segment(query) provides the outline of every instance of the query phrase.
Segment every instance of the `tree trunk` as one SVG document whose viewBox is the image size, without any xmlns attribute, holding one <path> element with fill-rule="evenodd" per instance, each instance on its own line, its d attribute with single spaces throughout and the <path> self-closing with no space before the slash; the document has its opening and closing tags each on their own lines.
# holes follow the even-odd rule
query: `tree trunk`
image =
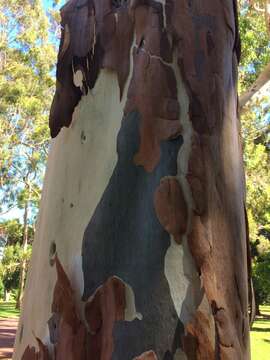
<svg viewBox="0 0 270 360">
<path fill-rule="evenodd" d="M 256 316 L 260 316 L 261 315 L 260 311 L 260 307 L 258 303 L 256 303 Z"/>
<path fill-rule="evenodd" d="M 27 260 L 26 262 L 26 257 L 24 256 L 27 250 L 28 242 L 28 200 L 27 202 L 26 200 L 24 209 L 23 226 L 23 241 L 22 248 L 23 256 L 20 263 L 20 264 L 19 287 L 18 292 L 16 304 L 16 308 L 20 310 L 22 302 L 24 291 L 25 283 Z"/>
<path fill-rule="evenodd" d="M 26 293 L 16 343 L 15 359 L 20 359 L 24 351 L 29 356 L 36 351 L 27 345 L 36 345 L 33 333 L 38 337 L 39 351 L 47 354 L 49 360 L 54 352 L 57 359 L 116 359 L 216 359 L 245 360 L 250 358 L 249 344 L 248 283 L 248 244 L 245 214 L 245 187 L 239 122 L 237 116 L 237 68 L 239 52 L 236 6 L 234 1 L 137 0 L 133 1 L 72 0 L 62 8 L 62 36 L 58 59 L 56 92 L 50 116 L 51 133 L 54 138 L 50 152 Z"/>
<path fill-rule="evenodd" d="M 4 292 L 4 300 L 5 302 L 9 302 L 10 300 L 10 292 L 5 289 Z"/>
</svg>

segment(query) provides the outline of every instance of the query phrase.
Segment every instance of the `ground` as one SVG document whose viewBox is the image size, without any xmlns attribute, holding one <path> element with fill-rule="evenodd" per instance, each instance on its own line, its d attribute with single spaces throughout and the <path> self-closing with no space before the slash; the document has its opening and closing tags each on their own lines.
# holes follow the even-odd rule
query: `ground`
<svg viewBox="0 0 270 360">
<path fill-rule="evenodd" d="M 0 359 L 12 359 L 13 347 L 18 321 L 19 311 L 15 309 L 15 303 L 0 303 Z"/>
<path fill-rule="evenodd" d="M 251 354 L 252 352 L 251 360 L 270 360 L 270 305 L 268 306 L 260 306 L 261 315 L 256 320 L 253 325 L 251 332 Z M 19 311 L 15 309 L 15 303 L 0 303 L 0 359 L 11 359 L 13 350 L 12 351 L 18 321 Z"/>
<path fill-rule="evenodd" d="M 252 355 L 251 360 L 270 360 L 270 306 L 260 306 L 261 316 L 257 317 L 252 327 L 251 334 L 251 351 Z"/>
</svg>

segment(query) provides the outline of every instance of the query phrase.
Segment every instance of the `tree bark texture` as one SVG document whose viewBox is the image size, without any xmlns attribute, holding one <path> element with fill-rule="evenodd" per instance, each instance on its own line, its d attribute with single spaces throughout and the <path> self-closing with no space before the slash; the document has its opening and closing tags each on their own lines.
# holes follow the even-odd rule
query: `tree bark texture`
<svg viewBox="0 0 270 360">
<path fill-rule="evenodd" d="M 178 359 L 249 359 L 249 327 L 248 306 L 249 272 L 244 178 L 241 141 L 237 111 L 237 68 L 240 50 L 237 24 L 236 1 L 136 0 L 131 1 L 75 0 L 67 3 L 62 9 L 62 34 L 57 67 L 57 87 L 50 115 L 52 141 L 31 265 L 17 338 L 14 359 L 27 358 L 108 360 L 157 359 L 161 360 Z"/>
</svg>

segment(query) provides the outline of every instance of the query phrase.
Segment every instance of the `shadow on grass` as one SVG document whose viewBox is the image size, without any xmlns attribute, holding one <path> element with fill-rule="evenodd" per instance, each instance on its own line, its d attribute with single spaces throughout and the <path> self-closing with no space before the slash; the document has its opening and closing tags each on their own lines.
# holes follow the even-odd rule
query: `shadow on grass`
<svg viewBox="0 0 270 360">
<path fill-rule="evenodd" d="M 263 341 L 270 344 L 270 340 L 268 339 L 263 339 Z"/>
<path fill-rule="evenodd" d="M 2 302 L 0 302 L 0 318 L 18 317 L 19 315 L 19 310 L 15 308 L 15 303 L 11 302 L 6 302 L 8 303 Z"/>
<path fill-rule="evenodd" d="M 264 328 L 256 327 L 252 327 L 251 331 L 258 332 L 270 332 L 270 328 Z"/>
<path fill-rule="evenodd" d="M 9 309 L 13 309 L 15 305 L 15 302 L 0 302 L 1 309 L 2 308 Z"/>
<path fill-rule="evenodd" d="M 261 320 L 265 320 L 269 321 L 270 319 L 270 315 L 265 314 L 261 314 L 261 315 L 256 316 L 256 320 L 259 320 L 257 321 Z"/>
</svg>

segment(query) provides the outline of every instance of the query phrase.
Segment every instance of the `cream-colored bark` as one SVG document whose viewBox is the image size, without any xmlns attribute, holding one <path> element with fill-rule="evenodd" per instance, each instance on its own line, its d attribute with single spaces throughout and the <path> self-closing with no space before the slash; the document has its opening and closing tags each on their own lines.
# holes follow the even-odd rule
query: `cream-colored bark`
<svg viewBox="0 0 270 360">
<path fill-rule="evenodd" d="M 23 352 L 28 344 L 36 345 L 33 334 L 44 341 L 48 340 L 48 333 L 47 322 L 51 315 L 52 294 L 56 280 L 55 268 L 50 266 L 52 244 L 56 243 L 56 250 L 76 292 L 79 305 L 83 286 L 81 263 L 81 247 L 84 231 L 107 185 L 117 160 L 116 147 L 116 141 L 123 113 L 123 106 L 125 99 L 119 104 L 119 90 L 116 75 L 108 71 L 102 71 L 94 90 L 82 99 L 75 111 L 71 128 L 62 130 L 58 137 L 52 141 L 46 174 L 38 223 L 33 249 L 33 254 L 26 286 L 25 297 L 16 340 L 15 351 L 13 359 L 20 359 Z"/>
</svg>

